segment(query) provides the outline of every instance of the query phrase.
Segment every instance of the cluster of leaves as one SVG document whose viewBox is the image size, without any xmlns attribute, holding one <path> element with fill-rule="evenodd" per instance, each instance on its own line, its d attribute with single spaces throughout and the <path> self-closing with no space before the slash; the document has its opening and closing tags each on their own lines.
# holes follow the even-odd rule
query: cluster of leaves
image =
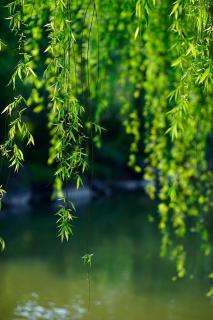
<svg viewBox="0 0 213 320">
<path fill-rule="evenodd" d="M 25 92 L 30 91 L 25 97 L 20 94 L 3 111 L 7 116 L 11 118 L 8 129 L 8 135 L 5 140 L 4 144 L 0 145 L 1 154 L 9 159 L 9 166 L 13 166 L 17 172 L 18 171 L 24 159 L 24 154 L 20 146 L 21 140 L 26 140 L 27 145 L 35 143 L 26 121 L 27 111 L 30 106 L 34 107 L 33 111 L 37 113 L 45 110 L 45 96 L 42 96 L 45 87 L 48 97 L 48 125 L 51 137 L 51 142 L 48 163 L 57 165 L 55 172 L 55 186 L 56 194 L 62 198 L 63 203 L 67 204 L 66 197 L 63 195 L 62 188 L 63 183 L 74 178 L 78 189 L 82 183 L 80 173 L 84 172 L 87 166 L 85 146 L 84 144 L 85 138 L 81 117 L 84 110 L 75 97 L 73 93 L 73 48 L 75 43 L 75 39 L 72 30 L 72 13 L 70 7 L 70 1 L 45 1 L 37 0 L 33 1 L 21 0 L 15 0 L 8 5 L 10 15 L 8 18 L 11 30 L 16 34 L 18 41 L 18 49 L 21 58 L 11 78 L 10 83 L 16 92 L 17 81 L 25 86 Z M 63 239 L 68 239 L 68 236 L 72 234 L 71 221 L 70 217 L 72 217 L 71 209 L 66 205 L 58 211 L 59 219 L 58 218 L 59 235 Z M 42 38 L 46 31 L 48 35 L 49 39 L 45 49 Z M 42 70 L 46 64 L 45 72 Z M 35 76 L 38 71 L 39 76 Z"/>
<path fill-rule="evenodd" d="M 212 132 L 213 115 L 212 104 L 213 83 L 212 78 L 212 9 L 210 1 L 184 1 L 178 0 L 171 5 L 170 1 L 160 1 L 150 2 L 148 6 L 139 1 L 142 6 L 141 10 L 147 10 L 146 25 L 143 29 L 141 38 L 145 46 L 145 55 L 146 75 L 144 83 L 145 93 L 145 104 L 143 110 L 145 121 L 146 136 L 145 151 L 146 155 L 145 178 L 148 182 L 147 190 L 151 197 L 158 195 L 160 220 L 159 227 L 162 233 L 162 256 L 170 250 L 171 255 L 176 261 L 177 275 L 182 278 L 185 274 L 185 257 L 184 236 L 190 232 L 200 235 L 202 240 L 202 248 L 206 256 L 210 254 L 209 236 L 207 227 L 208 213 L 212 205 L 212 173 L 208 168 L 206 161 L 206 143 L 208 135 Z"/>
<path fill-rule="evenodd" d="M 62 241 L 65 239 L 68 241 L 71 234 L 72 236 L 73 232 L 72 227 L 72 222 L 74 218 L 73 213 L 74 210 L 75 212 L 75 208 L 73 204 L 73 203 L 64 198 L 63 197 L 62 201 L 65 202 L 63 206 L 58 210 L 57 214 L 56 214 L 58 218 L 57 220 L 58 230 L 58 234 Z"/>
<path fill-rule="evenodd" d="M 212 42 L 212 0 L 201 1 L 193 0 L 160 1 L 154 0 L 92 0 L 72 1 L 66 0 L 44 1 L 16 0 L 9 4 L 10 15 L 9 19 L 11 28 L 17 35 L 21 59 L 11 79 L 12 86 L 15 90 L 17 80 L 31 88 L 28 97 L 18 95 L 4 111 L 11 119 L 8 130 L 8 137 L 1 147 L 2 154 L 8 158 L 11 166 L 17 171 L 25 157 L 18 143 L 20 139 L 26 139 L 27 144 L 35 144 L 25 119 L 28 106 L 34 106 L 33 112 L 47 111 L 48 117 L 48 125 L 51 138 L 48 163 L 55 166 L 55 189 L 63 204 L 58 213 L 59 236 L 63 239 L 68 239 L 71 234 L 74 208 L 67 200 L 62 190 L 63 184 L 70 180 L 74 180 L 78 189 L 82 183 L 82 176 L 88 165 L 90 143 L 94 142 L 100 147 L 101 121 L 109 114 L 120 118 L 126 132 L 131 138 L 128 165 L 138 173 L 142 172 L 147 183 L 147 191 L 151 198 L 158 197 L 159 201 L 160 230 L 162 234 L 162 243 L 161 254 L 165 255 L 169 251 L 176 262 L 177 275 L 182 278 L 185 274 L 185 249 L 184 236 L 190 232 L 201 236 L 203 250 L 206 256 L 210 253 L 209 238 L 207 220 L 209 209 L 212 205 L 212 173 L 208 168 L 206 160 L 206 140 L 212 129 L 213 117 Z M 41 64 L 46 71 L 41 72 Z M 48 43 L 42 39 L 48 37 Z M 46 100 L 42 90 L 47 94 Z"/>
<path fill-rule="evenodd" d="M 20 146 L 20 141 L 26 139 L 28 145 L 34 145 L 34 139 L 28 127 L 26 119 L 26 114 L 28 107 L 26 99 L 19 93 L 10 104 L 1 112 L 4 113 L 11 119 L 9 124 L 8 133 L 4 143 L 0 145 L 1 154 L 9 160 L 9 165 L 15 168 L 15 171 L 18 171 L 24 159 L 24 156 Z M 8 19 L 10 23 L 10 28 L 16 33 L 18 40 L 18 47 L 20 59 L 10 80 L 9 85 L 12 85 L 14 91 L 15 91 L 17 82 L 28 83 L 34 79 L 36 75 L 33 69 L 33 63 L 31 55 L 25 52 L 24 48 L 27 41 L 27 27 L 28 29 L 27 23 L 31 17 L 29 13 L 25 16 L 25 10 L 24 1 L 16 0 L 9 4 L 8 7 L 10 15 Z M 23 15 L 24 19 L 21 19 Z M 31 11 L 29 7 L 29 12 Z"/>
<path fill-rule="evenodd" d="M 19 93 L 14 99 L 3 111 L 7 116 L 10 119 L 6 137 L 4 143 L 0 145 L 0 154 L 8 159 L 10 167 L 14 167 L 14 171 L 18 171 L 24 160 L 24 155 L 21 149 L 21 141 L 26 140 L 26 145 L 34 145 L 34 140 L 27 123 L 27 112 L 28 106 L 25 98 Z M 27 40 L 26 36 L 27 34 L 27 23 L 32 16 L 23 14 L 25 13 L 24 1 L 20 0 L 16 0 L 8 4 L 9 15 L 8 19 L 11 30 L 16 34 L 18 41 L 18 51 L 20 56 L 20 60 L 17 65 L 14 72 L 11 77 L 9 85 L 12 85 L 13 90 L 16 91 L 16 86 L 18 82 L 25 83 L 32 81 L 33 78 L 36 78 L 36 74 L 33 70 L 33 63 L 30 55 L 25 52 L 24 47 Z M 5 245 L 4 240 L 0 239 L 1 248 L 4 249 Z M 0 193 L 1 199 L 5 192 L 2 188 Z M 0 43 L 0 48 L 4 45 L 1 41 Z"/>
<path fill-rule="evenodd" d="M 74 94 L 75 79 L 75 70 L 73 67 L 73 50 L 75 50 L 76 40 L 73 32 L 72 19 L 72 11 L 70 5 L 70 1 L 57 1 L 50 6 L 50 12 L 49 23 L 45 24 L 49 37 L 49 41 L 48 46 L 45 51 L 48 56 L 46 60 L 46 68 L 44 75 L 46 82 L 46 86 L 49 96 L 49 100 L 48 125 L 51 137 L 48 164 L 56 163 L 57 167 L 55 173 L 55 189 L 58 196 L 62 197 L 64 203 L 66 203 L 66 197 L 62 193 L 62 186 L 64 182 L 71 180 L 76 181 L 76 187 L 79 188 L 82 183 L 81 175 L 85 170 L 87 166 L 86 149 L 85 145 L 86 137 L 82 121 L 84 109 L 79 103 Z M 67 239 L 72 233 L 72 208 L 65 206 L 58 211 L 59 218 L 58 223 L 60 239 Z"/>
<path fill-rule="evenodd" d="M 89 50 L 87 45 L 85 51 L 76 52 L 76 61 L 84 76 L 88 71 L 90 78 L 91 100 L 94 107 L 94 114 L 96 121 L 100 121 L 109 113 L 119 115 L 123 120 L 126 133 L 132 137 L 128 165 L 138 172 L 142 171 L 147 182 L 147 191 L 151 198 L 158 197 L 159 201 L 160 228 L 162 235 L 162 243 L 161 254 L 165 255 L 169 251 L 172 258 L 176 261 L 177 275 L 182 278 L 186 273 L 185 266 L 186 257 L 184 236 L 190 232 L 200 235 L 202 242 L 202 248 L 205 255 L 210 254 L 209 236 L 207 227 L 208 213 L 212 205 L 212 173 L 208 168 L 206 161 L 206 140 L 212 129 L 212 11 L 211 1 L 176 1 L 172 3 L 168 1 L 139 0 L 137 1 L 113 1 L 109 3 L 104 1 L 96 1 L 97 18 L 94 22 L 93 30 L 83 30 L 83 43 L 91 42 Z M 83 20 L 74 22 L 78 31 Z M 82 100 L 82 92 L 80 88 L 76 93 Z M 97 86 L 96 79 L 98 74 L 101 85 Z M 76 39 L 80 42 L 81 33 L 77 33 Z M 92 17 L 93 11 L 92 5 L 88 11 Z M 144 162 L 140 159 L 143 151 L 145 155 Z M 96 143 L 100 144 L 100 139 L 96 139 Z M 82 76 L 86 83 L 87 78 Z M 82 67 L 82 54 L 84 62 Z M 83 92 L 87 90 L 85 85 Z"/>
<path fill-rule="evenodd" d="M 1 185 L 0 187 L 0 211 L 1 209 L 2 203 L 2 199 L 6 192 L 2 187 Z"/>
<path fill-rule="evenodd" d="M 89 253 L 85 254 L 82 258 L 84 262 L 84 264 L 88 265 L 91 269 L 92 262 L 92 259 L 94 255 L 93 253 Z"/>
</svg>

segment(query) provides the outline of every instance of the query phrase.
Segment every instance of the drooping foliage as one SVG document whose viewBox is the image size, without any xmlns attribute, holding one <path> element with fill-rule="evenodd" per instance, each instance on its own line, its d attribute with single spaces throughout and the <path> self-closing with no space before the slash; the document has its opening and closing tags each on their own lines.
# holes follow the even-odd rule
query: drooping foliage
<svg viewBox="0 0 213 320">
<path fill-rule="evenodd" d="M 212 174 L 207 167 L 205 154 L 207 138 L 212 129 L 212 68 L 210 51 L 212 44 L 211 34 L 212 22 L 210 14 L 210 4 L 206 1 L 199 5 L 194 1 L 178 1 L 174 3 L 159 2 L 153 7 L 146 4 L 140 8 L 147 11 L 147 26 L 143 35 L 145 51 L 146 78 L 144 82 L 145 92 L 145 105 L 143 110 L 146 121 L 146 143 L 145 149 L 147 165 L 145 169 L 145 179 L 150 182 L 147 189 L 152 198 L 156 193 L 157 184 L 159 183 L 159 212 L 161 219 L 159 226 L 163 236 L 162 241 L 162 254 L 164 254 L 173 241 L 178 245 L 172 247 L 172 255 L 177 258 L 177 270 L 180 277 L 185 274 L 184 265 L 185 256 L 184 245 L 182 240 L 187 232 L 187 224 L 191 230 L 200 234 L 203 241 L 202 244 L 205 254 L 209 255 L 208 234 L 205 224 L 207 220 L 206 215 L 212 203 Z M 174 230 L 174 240 L 169 229 Z M 190 219 L 190 223 L 185 222 Z M 157 179 L 155 179 L 157 170 Z"/>
<path fill-rule="evenodd" d="M 62 185 L 71 180 L 75 181 L 78 188 L 82 182 L 82 176 L 89 163 L 91 142 L 99 148 L 104 141 L 100 136 L 102 120 L 109 113 L 120 118 L 127 135 L 132 138 L 129 148 L 128 165 L 147 181 L 146 189 L 151 198 L 158 198 L 159 228 L 162 234 L 162 255 L 169 251 L 176 262 L 178 277 L 185 276 L 185 257 L 184 236 L 191 232 L 201 237 L 205 256 L 210 253 L 208 226 L 208 216 L 213 200 L 212 190 L 213 178 L 206 159 L 207 142 L 212 131 L 213 117 L 213 84 L 212 71 L 213 41 L 212 32 L 213 6 L 211 0 L 178 0 L 174 2 L 167 0 L 83 0 L 79 1 L 61 0 L 16 0 L 8 4 L 10 29 L 16 34 L 20 60 L 14 73 L 11 78 L 11 85 L 17 94 L 4 111 L 10 119 L 7 138 L 1 145 L 1 153 L 8 158 L 9 164 L 18 170 L 24 159 L 23 152 L 20 147 L 20 140 L 25 140 L 27 145 L 34 144 L 33 136 L 25 121 L 30 108 L 34 113 L 43 112 L 47 113 L 47 124 L 50 133 L 49 164 L 55 166 L 55 194 L 62 199 L 63 204 L 58 213 L 59 236 L 67 239 L 72 232 L 73 206 L 62 191 Z M 21 82 L 24 88 L 21 95 L 16 89 L 17 82 Z M 0 188 L 1 199 L 5 190 Z"/>
</svg>

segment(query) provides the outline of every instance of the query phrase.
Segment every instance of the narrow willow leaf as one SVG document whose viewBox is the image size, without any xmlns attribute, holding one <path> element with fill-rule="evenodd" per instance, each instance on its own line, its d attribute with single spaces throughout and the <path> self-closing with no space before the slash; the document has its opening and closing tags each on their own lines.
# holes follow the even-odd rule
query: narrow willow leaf
<svg viewBox="0 0 213 320">
<path fill-rule="evenodd" d="M 139 25 L 136 29 L 134 37 L 136 40 L 137 38 L 140 30 Z"/>
<path fill-rule="evenodd" d="M 5 242 L 1 237 L 0 240 L 0 251 L 2 251 L 2 253 L 5 249 Z"/>
<path fill-rule="evenodd" d="M 210 70 L 208 67 L 199 79 L 199 84 L 203 83 L 209 75 L 210 74 Z"/>
</svg>

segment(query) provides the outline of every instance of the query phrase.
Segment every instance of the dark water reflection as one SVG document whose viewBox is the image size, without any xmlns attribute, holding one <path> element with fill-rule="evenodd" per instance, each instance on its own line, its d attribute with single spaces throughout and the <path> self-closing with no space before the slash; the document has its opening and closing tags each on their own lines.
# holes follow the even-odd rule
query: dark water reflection
<svg viewBox="0 0 213 320">
<path fill-rule="evenodd" d="M 68 244 L 61 245 L 55 234 L 55 219 L 52 208 L 41 207 L 26 215 L 12 215 L 8 213 L 8 217 L 1 222 L 1 231 L 7 242 L 7 250 L 0 258 L 0 320 L 16 320 L 20 319 L 41 320 L 45 319 L 58 320 L 76 320 L 80 319 L 95 320 L 213 320 L 213 305 L 205 296 L 209 286 L 207 274 L 210 269 L 211 262 L 203 258 L 198 249 L 199 243 L 189 244 L 189 274 L 187 278 L 178 282 L 171 281 L 174 271 L 173 264 L 167 259 L 159 259 L 159 247 L 160 239 L 155 224 L 147 222 L 147 214 L 155 214 L 155 208 L 144 198 L 137 195 L 121 196 L 104 199 L 93 204 L 90 209 L 90 220 L 89 225 L 86 212 L 88 208 L 79 209 L 79 217 L 75 222 L 75 236 Z M 86 252 L 87 242 L 94 255 L 91 274 L 91 292 L 90 307 L 88 312 L 89 295 L 87 275 L 87 270 L 81 258 Z"/>
</svg>

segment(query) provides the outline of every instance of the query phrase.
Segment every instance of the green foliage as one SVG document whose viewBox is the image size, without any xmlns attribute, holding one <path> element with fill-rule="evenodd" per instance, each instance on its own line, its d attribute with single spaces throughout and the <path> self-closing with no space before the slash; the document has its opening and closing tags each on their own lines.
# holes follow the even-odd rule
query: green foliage
<svg viewBox="0 0 213 320">
<path fill-rule="evenodd" d="M 0 187 L 0 210 L 1 212 L 2 204 L 2 200 L 6 192 L 2 187 L 1 185 Z"/>
<path fill-rule="evenodd" d="M 207 296 L 212 298 L 213 300 L 213 286 L 212 286 L 207 294 Z M 209 276 L 210 279 L 213 279 L 213 274 L 212 272 Z"/>
<path fill-rule="evenodd" d="M 20 95 L 14 98 L 14 101 L 5 108 L 2 113 L 7 113 L 10 118 L 13 114 L 13 119 L 10 123 L 8 133 L 8 137 L 6 141 L 3 145 L 0 145 L 0 149 L 3 156 L 5 156 L 9 159 L 10 167 L 14 167 L 15 171 L 17 171 L 24 160 L 24 156 L 22 150 L 18 147 L 17 142 L 18 138 L 27 140 L 27 145 L 34 145 L 34 139 L 27 126 L 23 119 L 23 114 L 26 109 L 26 100 Z"/>
<path fill-rule="evenodd" d="M 92 259 L 94 255 L 93 253 L 91 254 L 88 253 L 86 254 L 82 257 L 84 264 L 88 265 L 91 269 L 92 262 Z"/>
<path fill-rule="evenodd" d="M 0 41 L 0 52 L 2 49 L 2 47 L 7 46 L 3 43 L 5 42 L 2 42 L 1 38 Z"/>
<path fill-rule="evenodd" d="M 1 237 L 0 240 L 0 251 L 4 251 L 5 249 L 5 243 L 3 239 Z"/>
<path fill-rule="evenodd" d="M 147 183 L 147 191 L 152 199 L 157 197 L 159 201 L 159 228 L 162 235 L 161 256 L 169 252 L 176 262 L 177 276 L 182 277 L 186 274 L 184 237 L 190 232 L 201 237 L 204 255 L 210 254 L 209 238 L 207 222 L 209 209 L 213 206 L 212 194 L 213 174 L 209 169 L 206 159 L 206 149 L 207 139 L 212 131 L 213 118 L 212 37 L 212 1 L 179 0 L 175 1 L 133 0 L 112 1 L 98 0 L 68 1 L 16 0 L 8 5 L 10 28 L 16 33 L 20 60 L 11 78 L 10 84 L 16 92 L 22 84 L 28 93 L 25 97 L 19 94 L 3 111 L 10 119 L 7 138 L 0 148 L 2 155 L 7 157 L 11 166 L 18 170 L 24 159 L 24 154 L 20 146 L 20 141 L 25 140 L 27 145 L 35 143 L 26 122 L 29 106 L 35 113 L 46 112 L 50 138 L 49 158 L 47 162 L 55 168 L 55 196 L 62 198 L 64 205 L 58 212 L 59 237 L 67 240 L 72 233 L 73 205 L 67 205 L 66 196 L 63 192 L 63 185 L 72 179 L 78 188 L 82 185 L 84 173 L 92 156 L 91 146 L 93 142 L 100 148 L 102 141 L 102 121 L 110 116 L 119 118 L 130 141 L 128 164 L 136 173 L 142 174 Z"/>
<path fill-rule="evenodd" d="M 75 208 L 71 202 L 67 202 L 66 200 L 65 206 L 60 208 L 56 214 L 58 218 L 57 221 L 58 232 L 58 236 L 60 237 L 62 242 L 63 242 L 65 238 L 68 242 L 69 239 L 69 236 L 73 234 L 72 227 L 72 222 L 74 218 L 72 212 L 75 211 Z M 65 201 L 64 199 L 61 200 Z"/>
<path fill-rule="evenodd" d="M 168 1 L 156 2 L 155 6 L 148 8 L 141 2 L 142 10 L 146 10 L 149 16 L 143 29 L 141 37 L 145 47 L 145 70 L 146 74 L 144 83 L 145 93 L 145 103 L 143 110 L 145 121 L 145 143 L 146 163 L 144 178 L 148 181 L 147 190 L 151 197 L 159 196 L 160 229 L 162 234 L 162 256 L 171 248 L 170 254 L 176 260 L 177 274 L 181 278 L 185 273 L 185 259 L 184 236 L 191 231 L 200 234 L 203 243 L 202 248 L 207 256 L 210 252 L 210 247 L 208 243 L 208 231 L 206 226 L 207 214 L 212 206 L 212 172 L 207 168 L 205 152 L 207 136 L 212 132 L 212 91 L 212 58 L 210 53 L 212 44 L 212 18 L 210 14 L 210 2 L 206 1 L 199 4 L 194 1 L 176 1 L 173 5 Z M 190 223 L 193 227 L 187 228 Z M 190 218 L 191 222 L 186 223 Z"/>
</svg>

